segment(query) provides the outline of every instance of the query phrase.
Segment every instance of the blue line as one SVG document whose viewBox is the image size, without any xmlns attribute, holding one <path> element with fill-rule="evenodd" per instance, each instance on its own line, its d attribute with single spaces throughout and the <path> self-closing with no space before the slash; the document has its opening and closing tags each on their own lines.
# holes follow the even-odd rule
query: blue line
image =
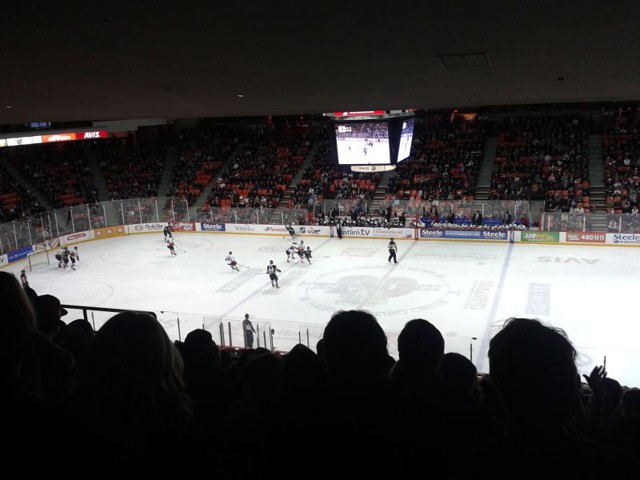
<svg viewBox="0 0 640 480">
<path fill-rule="evenodd" d="M 496 292 L 483 334 L 483 340 L 480 346 L 480 351 L 484 356 L 484 352 L 488 352 L 490 339 L 490 336 L 496 320 L 497 311 L 499 306 L 502 290 L 505 282 L 514 245 L 513 243 L 509 243 L 497 285 Z M 488 371 L 488 365 L 486 365 L 487 369 Z"/>
</svg>

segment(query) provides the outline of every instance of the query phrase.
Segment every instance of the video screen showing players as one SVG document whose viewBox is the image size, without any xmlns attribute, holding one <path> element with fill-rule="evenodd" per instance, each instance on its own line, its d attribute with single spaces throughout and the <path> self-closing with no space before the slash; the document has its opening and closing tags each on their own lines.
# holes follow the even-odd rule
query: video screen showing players
<svg viewBox="0 0 640 480">
<path fill-rule="evenodd" d="M 413 134 L 414 130 L 414 118 L 410 118 L 403 120 L 398 151 L 398 157 L 397 161 L 399 162 L 406 159 L 410 156 L 412 141 Z"/>
<path fill-rule="evenodd" d="M 338 163 L 342 165 L 356 165 L 375 164 L 382 165 L 390 164 L 389 136 L 388 127 L 386 122 L 356 122 L 346 123 L 334 124 L 335 129 L 337 149 Z"/>
</svg>

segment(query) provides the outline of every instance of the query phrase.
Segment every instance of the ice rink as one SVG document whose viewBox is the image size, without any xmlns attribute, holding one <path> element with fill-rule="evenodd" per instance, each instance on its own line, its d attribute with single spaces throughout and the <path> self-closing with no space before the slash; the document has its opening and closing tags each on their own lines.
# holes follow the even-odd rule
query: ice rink
<svg viewBox="0 0 640 480">
<path fill-rule="evenodd" d="M 640 318 L 636 318 L 640 283 L 640 250 L 634 248 L 492 243 L 398 240 L 398 265 L 388 263 L 386 239 L 301 238 L 313 251 L 312 265 L 287 263 L 285 252 L 291 238 L 226 234 L 174 233 L 179 255 L 171 257 L 161 233 L 124 236 L 79 244 L 80 258 L 77 271 L 58 269 L 52 254 L 51 265 L 27 274 L 31 285 L 40 294 L 54 294 L 65 304 L 155 311 L 172 339 L 184 338 L 192 328 L 210 328 L 218 342 L 221 322 L 229 345 L 228 325 L 233 345 L 241 346 L 240 321 L 247 312 L 262 333 L 274 329 L 274 348 L 288 351 L 300 338 L 313 349 L 333 311 L 341 309 L 366 309 L 375 314 L 388 336 L 390 353 L 397 358 L 396 337 L 408 319 L 424 318 L 435 324 L 445 336 L 446 350 L 470 355 L 480 371 L 488 371 L 486 354 L 491 336 L 506 318 L 513 316 L 535 317 L 566 331 L 579 353 L 579 367 L 582 374 L 605 361 L 609 376 L 629 386 L 640 387 Z M 271 259 L 281 268 L 280 289 L 272 288 L 265 268 Z M 233 272 L 223 261 L 229 250 L 245 268 Z M 90 318 L 98 328 L 111 314 L 102 313 Z M 79 311 L 73 310 L 63 319 L 68 322 L 82 316 Z M 7 268 L 15 273 L 26 266 L 24 261 Z"/>
</svg>

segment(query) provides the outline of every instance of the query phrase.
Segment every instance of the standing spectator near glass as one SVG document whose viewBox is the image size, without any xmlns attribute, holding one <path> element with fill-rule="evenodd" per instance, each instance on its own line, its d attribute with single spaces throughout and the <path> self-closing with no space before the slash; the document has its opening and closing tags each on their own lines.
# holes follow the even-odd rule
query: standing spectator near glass
<svg viewBox="0 0 640 480">
<path fill-rule="evenodd" d="M 243 331 L 244 332 L 245 346 L 247 348 L 253 348 L 254 336 L 255 330 L 252 323 L 249 318 L 249 314 L 245 314 L 245 317 L 242 323 Z"/>
</svg>

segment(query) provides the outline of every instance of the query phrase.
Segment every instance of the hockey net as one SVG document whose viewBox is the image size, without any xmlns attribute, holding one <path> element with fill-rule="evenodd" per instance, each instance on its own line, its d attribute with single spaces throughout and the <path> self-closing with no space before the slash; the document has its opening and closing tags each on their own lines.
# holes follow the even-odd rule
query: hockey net
<svg viewBox="0 0 640 480">
<path fill-rule="evenodd" d="M 29 271 L 33 271 L 37 269 L 44 268 L 50 265 L 50 260 L 49 251 L 45 250 L 41 250 L 28 254 L 27 259 L 28 259 Z"/>
</svg>

